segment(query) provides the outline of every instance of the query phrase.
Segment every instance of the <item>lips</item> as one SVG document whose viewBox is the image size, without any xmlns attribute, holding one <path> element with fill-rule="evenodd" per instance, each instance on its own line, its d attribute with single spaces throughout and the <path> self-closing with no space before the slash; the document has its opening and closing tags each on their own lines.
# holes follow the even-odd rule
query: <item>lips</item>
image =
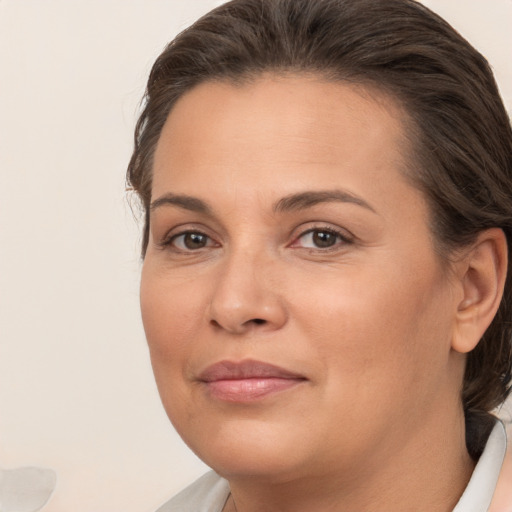
<svg viewBox="0 0 512 512">
<path fill-rule="evenodd" d="M 246 402 L 257 401 L 269 396 L 289 389 L 301 384 L 307 380 L 304 376 L 270 364 L 251 360 L 247 360 L 240 362 L 222 361 L 207 368 L 200 374 L 198 380 L 205 385 L 209 395 L 220 400 L 231 402 Z"/>
</svg>

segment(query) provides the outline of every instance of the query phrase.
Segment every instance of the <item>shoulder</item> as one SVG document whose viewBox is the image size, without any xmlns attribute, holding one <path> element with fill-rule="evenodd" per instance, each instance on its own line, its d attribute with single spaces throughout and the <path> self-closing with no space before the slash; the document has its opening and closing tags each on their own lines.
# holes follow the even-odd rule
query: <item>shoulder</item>
<svg viewBox="0 0 512 512">
<path fill-rule="evenodd" d="M 222 509 L 229 495 L 229 487 L 227 481 L 222 478 L 212 471 L 210 471 L 201 477 L 170 500 L 158 509 L 157 512 L 221 512 Z"/>
</svg>

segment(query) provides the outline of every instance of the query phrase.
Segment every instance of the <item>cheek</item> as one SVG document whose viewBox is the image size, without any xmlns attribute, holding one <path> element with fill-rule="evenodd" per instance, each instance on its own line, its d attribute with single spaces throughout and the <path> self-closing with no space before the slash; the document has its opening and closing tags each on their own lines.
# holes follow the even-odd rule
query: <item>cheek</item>
<svg viewBox="0 0 512 512">
<path fill-rule="evenodd" d="M 405 382 L 413 382 L 420 378 L 429 379 L 428 373 L 442 368 L 449 353 L 451 328 L 450 317 L 450 298 L 446 281 L 434 265 L 421 265 L 422 271 L 408 272 L 406 265 L 396 265 L 391 266 L 367 267 L 364 273 L 352 267 L 324 279 L 318 276 L 300 287 L 309 290 L 295 306 L 297 322 L 302 322 L 301 329 L 314 342 L 318 355 L 324 362 L 326 371 L 338 385 L 345 379 L 359 379 L 364 387 L 393 385 L 402 388 Z"/>
<path fill-rule="evenodd" d="M 192 407 L 185 384 L 187 380 L 187 365 L 195 345 L 191 341 L 196 338 L 199 326 L 200 290 L 193 290 L 193 280 L 187 283 L 178 281 L 161 269 L 153 267 L 151 260 L 147 259 L 144 264 L 141 280 L 140 295 L 142 319 L 150 353 L 151 362 L 157 387 L 166 412 L 173 423 L 176 418 L 187 418 L 191 415 Z"/>
<path fill-rule="evenodd" d="M 154 269 L 150 261 L 146 261 L 143 268 L 141 280 L 140 297 L 142 318 L 155 373 L 159 363 L 177 364 L 182 358 L 186 356 L 185 351 L 191 347 L 190 340 L 194 338 L 200 326 L 202 297 L 199 288 L 194 284 L 194 280 L 179 281 L 166 274 L 165 270 Z"/>
</svg>

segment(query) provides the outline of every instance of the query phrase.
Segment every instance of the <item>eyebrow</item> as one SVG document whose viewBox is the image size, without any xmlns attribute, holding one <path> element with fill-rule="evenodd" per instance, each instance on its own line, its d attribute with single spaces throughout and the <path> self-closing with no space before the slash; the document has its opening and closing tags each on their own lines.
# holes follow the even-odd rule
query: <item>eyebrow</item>
<svg viewBox="0 0 512 512">
<path fill-rule="evenodd" d="M 318 204 L 330 202 L 339 202 L 353 204 L 360 206 L 376 213 L 375 209 L 371 205 L 361 198 L 347 191 L 341 190 L 329 190 L 327 191 L 308 191 L 289 195 L 282 198 L 275 203 L 273 207 L 273 212 L 280 213 L 302 210 L 310 208 Z M 204 201 L 196 197 L 170 193 L 168 193 L 151 202 L 150 207 L 151 211 L 166 205 L 175 206 L 187 210 L 207 215 L 213 215 L 212 208 Z"/>
<path fill-rule="evenodd" d="M 285 212 L 301 210 L 313 207 L 318 204 L 329 202 L 338 202 L 354 204 L 362 207 L 376 213 L 375 209 L 371 205 L 361 198 L 345 190 L 329 190 L 325 191 L 309 191 L 288 195 L 276 202 L 273 208 L 275 212 Z"/>
<path fill-rule="evenodd" d="M 150 203 L 150 210 L 153 211 L 158 208 L 167 205 L 176 206 L 183 209 L 212 216 L 212 210 L 208 204 L 202 200 L 192 196 L 167 193 Z"/>
</svg>

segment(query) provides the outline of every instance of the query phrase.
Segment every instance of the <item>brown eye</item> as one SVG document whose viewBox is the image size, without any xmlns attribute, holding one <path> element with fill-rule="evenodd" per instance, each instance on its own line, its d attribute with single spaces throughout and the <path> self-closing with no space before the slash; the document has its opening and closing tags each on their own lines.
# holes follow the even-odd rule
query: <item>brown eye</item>
<svg viewBox="0 0 512 512">
<path fill-rule="evenodd" d="M 208 236 L 202 233 L 198 232 L 187 232 L 176 236 L 172 239 L 171 243 L 177 248 L 184 251 L 191 251 L 201 249 L 211 245 L 212 241 Z"/>
<path fill-rule="evenodd" d="M 197 233 L 189 233 L 184 236 L 184 242 L 185 246 L 189 249 L 197 249 L 205 247 L 207 243 L 207 238 L 205 235 Z"/>
<path fill-rule="evenodd" d="M 338 235 L 332 232 L 326 231 L 322 231 L 318 230 L 312 232 L 312 240 L 313 244 L 319 248 L 326 248 L 335 245 L 339 237 Z"/>
<path fill-rule="evenodd" d="M 307 230 L 307 231 L 301 234 L 291 246 L 294 247 L 319 250 L 324 249 L 335 249 L 351 243 L 351 240 L 344 234 L 333 229 L 321 228 Z"/>
</svg>

